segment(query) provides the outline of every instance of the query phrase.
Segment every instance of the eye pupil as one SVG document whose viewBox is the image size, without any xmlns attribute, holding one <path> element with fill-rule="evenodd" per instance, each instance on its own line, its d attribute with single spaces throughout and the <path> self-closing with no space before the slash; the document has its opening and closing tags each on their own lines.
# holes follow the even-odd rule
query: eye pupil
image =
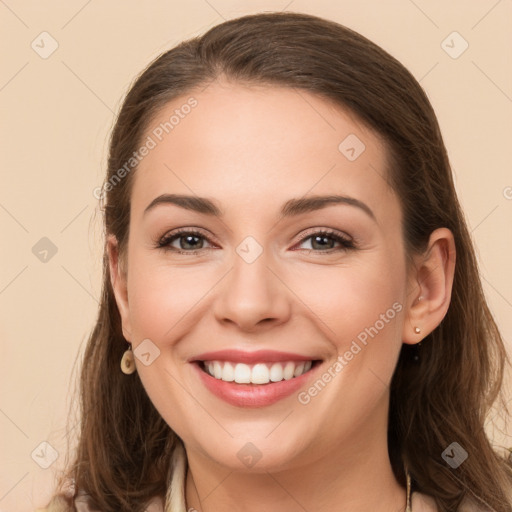
<svg viewBox="0 0 512 512">
<path fill-rule="evenodd" d="M 331 246 L 334 241 L 331 236 L 325 235 L 318 235 L 314 237 L 313 238 L 312 247 L 315 248 L 315 243 L 320 240 L 324 242 L 320 242 L 320 248 L 325 248 L 329 243 L 326 244 L 325 241 L 329 239 L 331 240 Z M 327 247 L 330 248 L 332 247 Z"/>
<path fill-rule="evenodd" d="M 182 249 L 189 249 L 187 248 L 197 249 L 197 245 L 194 246 L 194 243 L 190 244 L 190 240 L 194 239 L 197 241 L 200 237 L 193 235 L 186 235 L 181 237 L 181 240 L 186 240 L 185 245 L 192 245 L 192 247 L 185 247 L 184 244 L 180 244 Z"/>
</svg>

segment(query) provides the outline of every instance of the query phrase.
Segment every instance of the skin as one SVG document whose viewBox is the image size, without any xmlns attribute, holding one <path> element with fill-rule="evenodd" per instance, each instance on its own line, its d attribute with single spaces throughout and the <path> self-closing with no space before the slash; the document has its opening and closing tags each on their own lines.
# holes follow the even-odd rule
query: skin
<svg viewBox="0 0 512 512">
<path fill-rule="evenodd" d="M 160 350 L 160 355 L 147 367 L 136 358 L 137 371 L 156 409 L 185 443 L 189 467 L 186 486 L 187 506 L 203 511 L 318 510 L 353 510 L 397 511 L 405 509 L 405 490 L 395 479 L 389 461 L 386 438 L 390 383 L 402 343 L 417 344 L 441 322 L 449 306 L 455 260 L 454 238 L 447 228 L 433 231 L 426 254 L 414 255 L 414 266 L 407 271 L 401 228 L 402 215 L 399 200 L 386 182 L 386 148 L 379 136 L 348 112 L 310 93 L 286 88 L 241 85 L 221 79 L 193 95 L 199 103 L 139 164 L 133 185 L 127 261 L 120 259 L 115 238 L 108 237 L 111 276 L 125 336 L 134 349 L 148 337 Z M 249 351 L 263 349 L 295 352 L 324 360 L 317 377 L 333 365 L 362 330 L 372 325 L 396 302 L 403 307 L 306 406 L 298 402 L 296 393 L 270 406 L 250 409 L 228 405 L 203 386 L 187 359 L 206 351 L 233 348 Z M 335 193 L 350 196 L 364 202 L 374 213 L 375 221 L 360 208 L 342 204 L 279 220 L 279 209 L 288 199 Z M 144 215 L 144 209 L 156 196 L 165 193 L 196 195 L 214 200 L 225 215 L 220 219 L 168 204 L 156 207 Z M 186 239 L 175 238 L 172 247 L 199 253 L 181 254 L 156 248 L 156 240 L 178 228 L 199 228 L 206 238 L 195 239 L 191 249 Z M 327 228 L 357 239 L 357 248 L 349 251 L 328 237 L 325 250 L 310 238 L 300 242 L 300 235 L 317 233 Z M 363 154 L 350 162 L 337 148 L 349 134 L 355 134 L 366 146 Z M 236 247 L 249 235 L 264 249 L 261 255 L 250 265 L 236 253 Z M 251 469 L 244 466 L 236 454 L 249 441 L 261 452 L 261 459 Z M 193 94 L 174 99 L 157 114 L 149 130 L 165 121 Z"/>
</svg>

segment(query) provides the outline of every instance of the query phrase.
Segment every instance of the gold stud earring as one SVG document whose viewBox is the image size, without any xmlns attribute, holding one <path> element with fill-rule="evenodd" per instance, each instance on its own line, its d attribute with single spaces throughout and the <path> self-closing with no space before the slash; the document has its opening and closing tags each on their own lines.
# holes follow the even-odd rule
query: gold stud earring
<svg viewBox="0 0 512 512">
<path fill-rule="evenodd" d="M 130 348 L 125 351 L 122 358 L 120 366 L 123 373 L 128 375 L 133 373 L 136 369 L 133 352 L 130 345 Z"/>
<path fill-rule="evenodd" d="M 422 330 L 418 327 L 415 327 L 414 330 L 415 333 L 419 334 L 421 331 Z"/>
</svg>

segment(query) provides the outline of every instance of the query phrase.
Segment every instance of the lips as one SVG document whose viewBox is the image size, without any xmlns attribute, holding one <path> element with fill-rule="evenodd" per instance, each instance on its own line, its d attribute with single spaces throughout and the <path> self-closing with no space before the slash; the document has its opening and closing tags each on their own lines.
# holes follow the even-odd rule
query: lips
<svg viewBox="0 0 512 512">
<path fill-rule="evenodd" d="M 264 350 L 252 351 L 242 351 L 234 349 L 228 349 L 226 350 L 215 351 L 203 353 L 188 360 L 189 362 L 200 361 L 212 361 L 216 360 L 221 361 L 229 361 L 237 363 L 241 363 L 252 364 L 262 362 L 305 361 L 310 361 L 320 359 L 317 357 L 285 352 Z"/>
<path fill-rule="evenodd" d="M 261 407 L 270 405 L 290 395 L 299 389 L 312 375 L 321 361 L 315 356 L 310 356 L 285 352 L 263 350 L 250 352 L 231 349 L 204 353 L 189 359 L 202 382 L 214 395 L 233 405 L 240 407 Z"/>
</svg>

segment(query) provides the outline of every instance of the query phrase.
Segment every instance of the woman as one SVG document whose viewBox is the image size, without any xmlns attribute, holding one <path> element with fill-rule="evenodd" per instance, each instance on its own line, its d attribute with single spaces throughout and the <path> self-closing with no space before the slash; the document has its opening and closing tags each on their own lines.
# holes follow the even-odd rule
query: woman
<svg viewBox="0 0 512 512">
<path fill-rule="evenodd" d="M 507 353 L 482 291 L 474 251 L 454 187 L 447 154 L 433 109 L 419 84 L 400 63 L 366 38 L 333 22 L 299 13 L 267 13 L 247 16 L 224 23 L 160 56 L 141 74 L 128 93 L 112 134 L 107 176 L 99 196 L 104 202 L 106 235 L 103 292 L 97 323 L 90 337 L 81 374 L 81 431 L 75 460 L 61 480 L 74 486 L 56 495 L 47 510 L 162 511 L 286 510 L 423 511 L 487 510 L 512 511 L 512 464 L 494 450 L 483 429 L 488 410 L 498 397 L 505 406 L 501 388 Z"/>
</svg>

